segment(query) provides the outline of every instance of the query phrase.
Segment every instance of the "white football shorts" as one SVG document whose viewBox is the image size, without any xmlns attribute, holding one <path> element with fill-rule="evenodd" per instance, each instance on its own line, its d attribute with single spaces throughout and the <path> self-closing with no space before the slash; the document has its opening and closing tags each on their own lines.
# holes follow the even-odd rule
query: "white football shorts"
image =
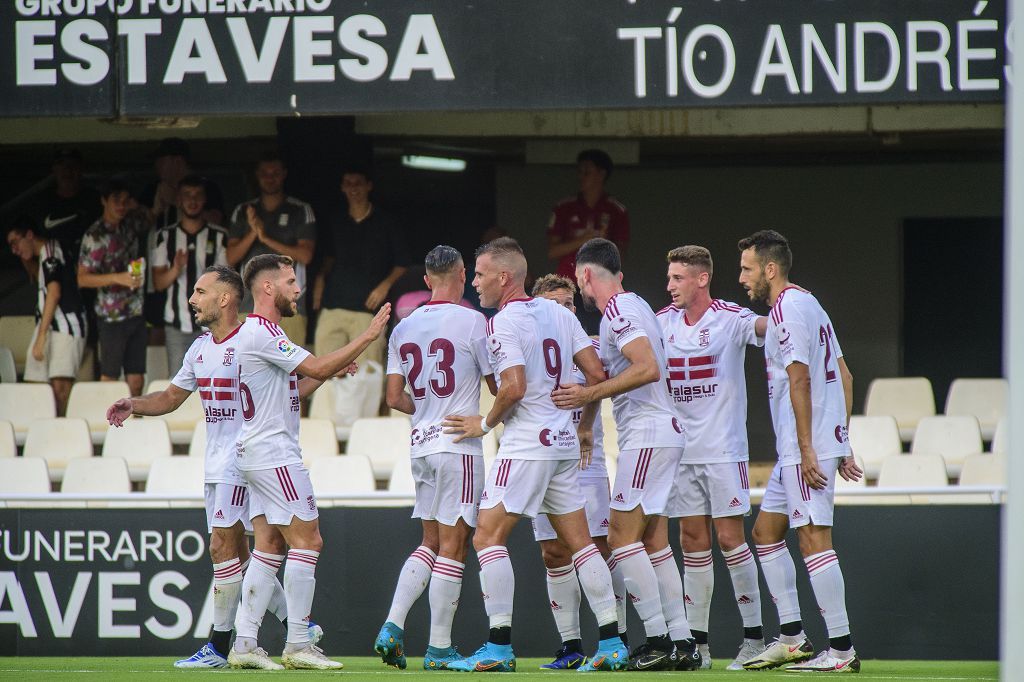
<svg viewBox="0 0 1024 682">
<path fill-rule="evenodd" d="M 485 510 L 502 504 L 507 512 L 533 518 L 539 513 L 564 514 L 585 508 L 585 500 L 578 481 L 578 458 L 564 460 L 543 460 L 497 459 L 488 473 L 480 507 Z"/>
<path fill-rule="evenodd" d="M 843 457 L 819 459 L 819 466 L 828 479 L 824 489 L 816 490 L 807 485 L 802 479 L 801 464 L 782 466 L 776 464 L 765 490 L 765 494 L 761 506 L 761 511 L 788 515 L 790 528 L 797 528 L 809 524 L 820 526 L 832 526 L 833 522 L 835 482 Z"/>
<path fill-rule="evenodd" d="M 630 511 L 640 505 L 645 515 L 666 515 L 674 492 L 675 478 L 683 452 L 682 447 L 663 447 L 626 450 L 620 452 L 615 480 L 612 486 L 610 508 L 619 511 Z"/>
<path fill-rule="evenodd" d="M 482 455 L 446 453 L 436 453 L 412 459 L 411 464 L 416 490 L 416 498 L 412 517 L 439 522 L 447 526 L 455 526 L 461 517 L 470 526 L 475 528 L 481 494 L 484 484 L 484 466 Z"/>
<path fill-rule="evenodd" d="M 249 513 L 249 495 L 247 487 L 226 483 L 206 483 L 204 487 L 204 493 L 208 532 L 212 533 L 214 528 L 232 528 L 236 523 L 241 522 L 246 532 L 252 532 L 252 526 Z"/>
<path fill-rule="evenodd" d="M 747 462 L 700 463 L 681 463 L 676 478 L 676 492 L 669 506 L 669 517 L 673 518 L 697 516 L 708 516 L 718 518 L 750 514 L 750 498 Z"/>
<path fill-rule="evenodd" d="M 240 471 L 248 484 L 250 495 L 250 519 L 264 514 L 269 524 L 286 526 L 291 524 L 293 516 L 305 521 L 311 521 L 318 518 L 318 510 L 308 471 L 302 464 L 294 463 L 271 469 Z"/>
<path fill-rule="evenodd" d="M 609 527 L 609 484 L 607 478 L 587 478 L 579 477 L 579 483 L 585 498 L 585 504 L 584 508 L 591 537 L 607 536 Z M 540 541 L 557 539 L 557 535 L 546 514 L 540 513 L 533 520 L 533 529 L 535 540 Z"/>
</svg>

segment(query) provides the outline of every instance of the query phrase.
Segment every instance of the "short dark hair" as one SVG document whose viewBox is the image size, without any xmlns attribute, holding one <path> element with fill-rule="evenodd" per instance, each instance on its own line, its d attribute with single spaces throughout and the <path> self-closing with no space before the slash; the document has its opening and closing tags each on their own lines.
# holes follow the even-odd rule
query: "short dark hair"
<svg viewBox="0 0 1024 682">
<path fill-rule="evenodd" d="M 514 238 L 508 237 L 499 237 L 482 245 L 476 250 L 475 255 L 478 258 L 483 255 L 490 255 L 493 257 L 499 257 L 514 255 L 526 257 L 520 245 Z"/>
<path fill-rule="evenodd" d="M 203 274 L 216 274 L 216 281 L 227 285 L 234 290 L 240 301 L 244 296 L 244 287 L 242 278 L 236 270 L 226 265 L 214 265 L 206 268 Z"/>
<path fill-rule="evenodd" d="M 461 253 L 456 249 L 450 246 L 444 245 L 438 245 L 431 250 L 426 256 L 424 262 L 427 273 L 437 275 L 444 275 L 453 272 L 457 265 L 463 262 Z"/>
<path fill-rule="evenodd" d="M 621 258 L 618 248 L 612 241 L 602 238 L 593 238 L 582 245 L 576 255 L 576 265 L 597 265 L 602 267 L 612 274 L 618 274 L 621 270 Z"/>
<path fill-rule="evenodd" d="M 244 269 L 242 277 L 244 281 L 245 289 L 251 291 L 255 280 L 260 274 L 269 270 L 279 270 L 288 267 L 294 267 L 294 260 L 290 257 L 278 254 L 260 254 L 249 260 Z"/>
<path fill-rule="evenodd" d="M 773 230 L 762 230 L 738 241 L 738 248 L 741 253 L 751 248 L 762 265 L 772 261 L 780 268 L 782 276 L 787 276 L 791 268 L 793 257 L 788 241 L 783 235 Z"/>
<path fill-rule="evenodd" d="M 205 190 L 207 183 L 205 178 L 197 174 L 188 174 L 179 181 L 179 189 L 183 187 L 200 187 Z"/>
<path fill-rule="evenodd" d="M 36 220 L 30 216 L 22 213 L 13 220 L 7 230 L 7 234 L 14 233 L 21 237 L 26 236 L 30 231 L 35 235 L 40 234 L 39 226 Z"/>
<path fill-rule="evenodd" d="M 368 182 L 373 182 L 373 174 L 371 168 L 366 164 L 352 164 L 343 168 L 340 179 L 343 179 L 345 175 L 360 175 Z"/>
<path fill-rule="evenodd" d="M 679 263 L 686 266 L 693 266 L 705 271 L 709 274 L 713 274 L 713 261 L 710 251 L 705 247 L 693 245 L 687 245 L 672 249 L 667 254 L 666 258 L 668 263 Z"/>
<path fill-rule="evenodd" d="M 576 290 L 576 286 L 569 278 L 555 274 L 546 274 L 535 281 L 533 285 L 531 295 L 535 297 L 558 290 L 566 290 L 575 296 Z"/>
<path fill-rule="evenodd" d="M 115 194 L 126 192 L 131 196 L 133 196 L 132 188 L 128 182 L 122 177 L 114 176 L 107 179 L 100 185 L 99 190 L 100 196 L 105 199 Z"/>
<path fill-rule="evenodd" d="M 584 150 L 578 153 L 576 161 L 577 165 L 583 162 L 588 161 L 605 172 L 605 179 L 610 178 L 614 167 L 613 161 L 608 153 L 600 149 L 593 148 Z"/>
<path fill-rule="evenodd" d="M 282 167 L 287 168 L 287 164 L 281 154 L 276 150 L 268 150 L 261 153 L 258 158 L 256 165 L 257 167 L 261 164 L 266 163 L 279 163 Z"/>
</svg>

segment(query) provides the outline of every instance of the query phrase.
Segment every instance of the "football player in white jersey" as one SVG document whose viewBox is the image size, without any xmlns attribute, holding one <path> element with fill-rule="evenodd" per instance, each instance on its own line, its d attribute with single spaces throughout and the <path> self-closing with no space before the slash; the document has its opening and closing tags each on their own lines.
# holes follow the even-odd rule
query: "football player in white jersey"
<svg viewBox="0 0 1024 682">
<path fill-rule="evenodd" d="M 584 509 L 585 502 L 578 480 L 581 449 L 570 411 L 558 409 L 550 398 L 555 387 L 572 381 L 572 364 L 580 368 L 590 384 L 605 379 L 600 361 L 576 316 L 555 302 L 527 297 L 524 287 L 528 264 L 516 240 L 502 237 L 486 244 L 477 251 L 475 284 L 482 306 L 500 310 L 488 323 L 488 348 L 499 386 L 494 405 L 487 416 L 450 415 L 443 424 L 448 432 L 461 434 L 456 440 L 480 437 L 503 420 L 505 425 L 496 461 L 488 473 L 473 541 L 480 565 L 480 579 L 490 626 L 488 641 L 473 655 L 448 664 L 449 669 L 465 671 L 515 671 L 515 657 L 511 644 L 514 583 L 513 569 L 505 543 L 519 519 L 546 513 L 559 538 L 568 546 L 577 574 L 599 625 L 600 641 L 596 654 L 578 670 L 624 669 L 628 653 L 618 634 L 616 606 L 609 569 L 591 538 Z M 590 433 L 597 406 L 592 406 L 583 412 L 581 433 Z M 589 457 L 590 442 L 586 442 L 583 457 Z"/>
<path fill-rule="evenodd" d="M 196 282 L 189 304 L 195 312 L 198 323 L 209 330 L 192 344 L 179 371 L 165 390 L 138 397 L 119 399 L 107 411 L 108 422 L 119 428 L 131 415 L 157 416 L 173 412 L 193 391 L 199 391 L 205 414 L 207 438 L 204 467 L 205 503 L 213 569 L 214 599 L 214 621 L 210 641 L 192 656 L 175 662 L 177 668 L 225 668 L 244 574 L 250 562 L 250 548 L 245 533 L 251 530 L 248 489 L 235 464 L 235 443 L 242 420 L 237 384 L 237 370 L 233 340 L 241 325 L 237 312 L 243 296 L 243 284 L 240 275 L 228 266 L 212 266 L 205 271 Z M 283 587 L 275 576 L 268 610 L 286 625 L 287 612 Z M 303 398 L 323 383 L 304 378 L 298 387 Z M 311 639 L 319 641 L 323 630 L 311 622 L 309 626 Z M 283 539 L 279 542 L 274 553 L 284 553 Z"/>
<path fill-rule="evenodd" d="M 556 390 L 552 397 L 557 405 L 568 410 L 611 396 L 619 441 L 618 473 L 612 486 L 611 515 L 608 540 L 615 570 L 621 570 L 635 609 L 644 621 L 647 640 L 630 654 L 630 670 L 696 670 L 702 664 L 684 612 L 682 581 L 669 544 L 665 517 L 674 488 L 674 480 L 685 445 L 685 433 L 664 382 L 667 363 L 660 326 L 650 306 L 637 295 L 623 290 L 620 254 L 614 243 L 601 237 L 585 242 L 576 255 L 576 277 L 584 302 L 603 312 L 600 330 L 602 358 L 610 380 L 595 386 L 569 386 Z"/>
<path fill-rule="evenodd" d="M 741 255 L 739 281 L 753 301 L 765 301 L 771 308 L 765 345 L 770 403 L 779 460 L 774 469 L 752 532 L 765 579 L 779 612 L 782 635 L 763 652 L 744 663 L 746 669 L 772 668 L 795 661 L 788 670 L 826 672 L 858 672 L 861 666 L 851 641 L 843 575 L 832 542 L 834 486 L 837 474 L 850 481 L 863 476 L 851 453 L 847 433 L 852 403 L 852 379 L 830 319 L 813 295 L 788 281 L 793 256 L 787 240 L 774 230 L 762 230 L 738 242 Z M 795 568 L 785 540 L 787 529 L 796 527 L 800 547 L 818 606 L 827 626 L 830 646 L 811 659 L 814 650 L 802 631 L 795 579 Z"/>
<path fill-rule="evenodd" d="M 397 325 L 389 338 L 386 395 L 390 408 L 412 415 L 411 464 L 417 492 L 412 517 L 422 519 L 423 539 L 406 561 L 398 579 L 391 608 L 373 646 L 385 663 L 405 669 L 404 636 L 406 614 L 428 585 L 431 617 L 430 635 L 423 663 L 424 670 L 445 670 L 449 662 L 462 658 L 451 644 L 451 629 L 461 591 L 467 542 L 472 528 L 476 526 L 477 510 L 485 478 L 481 441 L 478 437 L 459 440 L 442 430 L 445 416 L 479 411 L 481 378 L 486 377 L 493 394 L 496 390 L 486 347 L 485 318 L 480 312 L 460 306 L 466 275 L 462 254 L 450 246 L 439 245 L 426 254 L 424 279 L 432 298 Z"/>
<path fill-rule="evenodd" d="M 548 598 L 562 643 L 552 662 L 541 666 L 546 669 L 576 669 L 586 661 L 582 646 L 579 610 L 582 596 L 580 586 L 568 547 L 560 541 L 545 514 L 538 514 L 533 520 L 534 536 L 540 546 L 545 567 Z M 607 541 L 609 522 L 609 484 L 603 444 L 604 435 L 601 420 L 599 415 L 594 421 L 592 429 L 592 448 L 590 462 L 581 462 L 579 477 L 580 485 L 586 499 L 585 510 L 591 537 L 607 563 L 612 556 Z M 548 274 L 537 279 L 532 288 L 532 296 L 550 299 L 576 314 L 574 300 L 576 286 L 570 279 L 553 274 Z M 620 573 L 615 571 L 612 576 L 617 608 L 617 622 L 620 636 L 626 643 L 626 596 L 624 582 Z M 572 411 L 572 418 L 578 434 L 583 408 Z M 573 382 L 585 383 L 586 379 L 575 366 Z M 595 350 L 600 353 L 598 341 L 592 340 Z"/>
<path fill-rule="evenodd" d="M 710 252 L 702 246 L 681 246 L 668 252 L 667 287 L 673 303 L 657 313 L 665 341 L 668 364 L 667 385 L 687 434 L 687 443 L 676 478 L 676 491 L 668 517 L 680 519 L 680 544 L 683 551 L 686 612 L 706 668 L 711 666 L 708 638 L 709 611 L 714 586 L 711 523 L 729 571 L 743 623 L 743 645 L 728 670 L 742 670 L 742 664 L 764 650 L 757 566 L 745 536 L 743 520 L 750 510 L 746 424 L 747 404 L 744 364 L 747 345 L 762 346 L 768 319 L 736 304 L 710 297 L 713 262 Z"/>
<path fill-rule="evenodd" d="M 265 253 L 248 261 L 242 279 L 254 298 L 254 313 L 246 318 L 235 339 L 239 394 L 243 418 L 236 445 L 236 465 L 250 488 L 250 513 L 256 538 L 253 561 L 242 582 L 243 599 L 235 621 L 236 639 L 227 660 L 233 667 L 282 668 L 257 647 L 258 628 L 270 594 L 269 587 L 285 557 L 272 554 L 270 539 L 280 533 L 288 547 L 284 584 L 288 614 L 288 631 L 282 662 L 284 667 L 295 669 L 339 669 L 343 664 L 329 659 L 310 641 L 307 625 L 315 589 L 315 568 L 323 545 L 318 524 L 318 511 L 307 469 L 303 465 L 298 439 L 300 402 L 297 374 L 323 381 L 347 367 L 385 329 L 391 308 L 385 303 L 364 332 L 347 345 L 319 358 L 291 343 L 278 324 L 283 317 L 295 316 L 297 300 L 301 294 L 290 257 Z"/>
</svg>

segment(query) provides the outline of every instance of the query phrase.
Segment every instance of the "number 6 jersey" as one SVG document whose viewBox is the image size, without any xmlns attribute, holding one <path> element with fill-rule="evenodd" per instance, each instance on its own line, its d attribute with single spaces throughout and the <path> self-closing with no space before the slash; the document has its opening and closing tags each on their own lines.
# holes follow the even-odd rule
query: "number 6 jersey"
<svg viewBox="0 0 1024 682">
<path fill-rule="evenodd" d="M 812 411 L 812 444 L 819 460 L 847 456 L 850 452 L 847 433 L 847 417 L 844 391 L 837 361 L 843 354 L 833 330 L 830 319 L 814 296 L 799 287 L 791 286 L 783 290 L 770 311 L 765 346 L 770 407 L 776 436 L 777 449 L 780 465 L 800 464 L 801 457 L 797 439 L 795 417 L 790 396 L 789 378 L 786 369 L 793 362 L 805 363 L 809 370 Z"/>
<path fill-rule="evenodd" d="M 479 312 L 448 302 L 429 302 L 398 323 L 389 340 L 387 373 L 404 376 L 415 406 L 411 435 L 411 457 L 415 458 L 437 453 L 482 455 L 481 439 L 473 438 L 454 443 L 455 435 L 443 434 L 442 422 L 447 415 L 472 415 L 480 413 L 481 376 L 491 374 L 486 349 L 484 316 Z"/>
</svg>

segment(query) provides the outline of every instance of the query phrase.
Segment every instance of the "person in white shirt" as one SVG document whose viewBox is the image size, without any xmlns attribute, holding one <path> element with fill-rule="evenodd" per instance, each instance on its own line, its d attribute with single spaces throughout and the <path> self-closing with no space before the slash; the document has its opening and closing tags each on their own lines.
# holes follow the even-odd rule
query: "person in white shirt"
<svg viewBox="0 0 1024 682">
<path fill-rule="evenodd" d="M 770 404 L 779 458 L 768 485 L 752 532 L 764 577 L 778 610 L 782 635 L 764 651 L 743 664 L 746 669 L 767 669 L 795 661 L 787 670 L 825 672 L 859 672 L 860 662 L 853 647 L 845 602 L 845 581 L 832 544 L 834 486 L 837 474 L 848 480 L 858 480 L 863 474 L 851 455 L 847 429 L 852 405 L 852 378 L 829 317 L 812 294 L 788 281 L 793 258 L 787 239 L 777 232 L 765 229 L 739 241 L 741 256 L 739 281 L 753 301 L 762 301 L 771 306 L 765 346 Z M 785 539 L 787 529 L 795 527 L 816 600 L 827 627 L 830 646 L 812 659 L 813 649 L 802 630 L 793 563 Z"/>
<path fill-rule="evenodd" d="M 562 644 L 553 661 L 540 667 L 547 669 L 576 669 L 586 661 L 582 646 L 579 610 L 582 596 L 579 582 L 568 547 L 560 541 L 545 514 L 539 514 L 533 520 L 534 538 L 539 542 L 546 571 L 546 581 L 549 601 Z M 604 434 L 600 415 L 594 421 L 592 431 L 593 444 L 589 463 L 581 462 L 579 474 L 580 485 L 586 498 L 585 509 L 591 537 L 607 563 L 612 556 L 607 541 L 609 522 L 609 486 L 604 447 Z M 554 301 L 576 314 L 574 299 L 577 290 L 575 284 L 567 278 L 554 274 L 549 274 L 536 279 L 532 288 L 532 295 Z M 617 611 L 617 622 L 620 636 L 626 643 L 626 595 L 624 582 L 619 572 L 612 572 Z M 578 434 L 583 408 L 572 411 L 572 418 Z M 587 383 L 583 373 L 573 366 L 573 379 L 575 383 Z M 600 355 L 600 344 L 595 340 L 591 340 L 595 349 Z M 596 409 L 600 414 L 600 403 Z"/>
<path fill-rule="evenodd" d="M 481 568 L 481 587 L 490 624 L 489 640 L 473 655 L 448 664 L 449 669 L 465 671 L 515 671 L 515 656 L 511 645 L 514 575 L 505 541 L 520 518 L 546 513 L 559 538 L 569 547 L 578 576 L 599 625 L 600 639 L 597 653 L 580 670 L 625 668 L 627 652 L 618 634 L 616 607 L 609 569 L 591 538 L 584 509 L 585 501 L 577 479 L 582 452 L 570 411 L 557 408 L 551 400 L 553 389 L 572 381 L 572 365 L 579 367 L 590 384 L 602 381 L 605 373 L 589 339 L 573 314 L 553 301 L 527 297 L 524 287 L 528 264 L 516 240 L 505 237 L 488 242 L 477 251 L 474 284 L 483 306 L 500 310 L 488 323 L 488 349 L 498 382 L 498 392 L 488 416 L 449 415 L 444 424 L 449 433 L 460 434 L 456 440 L 480 437 L 503 420 L 505 426 L 496 461 L 488 473 L 473 541 Z M 585 409 L 581 422 L 581 433 L 591 433 L 597 405 Z M 582 457 L 589 458 L 591 442 L 584 442 Z"/>
<path fill-rule="evenodd" d="M 411 465 L 417 493 L 412 517 L 422 519 L 423 539 L 402 567 L 388 616 L 374 644 L 384 663 L 406 669 L 404 637 L 406 615 L 429 583 L 431 626 L 423 667 L 427 670 L 444 670 L 449 662 L 462 658 L 451 644 L 451 629 L 461 591 L 467 541 L 476 522 L 484 475 L 481 438 L 459 439 L 444 432 L 442 423 L 447 415 L 479 412 L 481 379 L 485 376 L 493 394 L 496 389 L 487 351 L 484 315 L 460 305 L 467 275 L 461 254 L 451 246 L 439 245 L 426 254 L 424 280 L 432 298 L 395 326 L 388 343 L 386 401 L 391 408 L 412 416 Z"/>
<path fill-rule="evenodd" d="M 255 560 L 245 574 L 242 590 L 245 595 L 235 621 L 236 639 L 227 660 L 234 667 L 281 669 L 256 643 L 260 621 L 271 593 L 272 582 L 285 557 L 273 554 L 273 538 L 279 533 L 289 547 L 284 583 L 288 613 L 288 630 L 282 664 L 291 669 L 337 669 L 343 665 L 328 659 L 310 642 L 308 626 L 315 586 L 315 569 L 322 547 L 316 502 L 307 470 L 303 465 L 298 439 L 300 404 L 297 374 L 323 381 L 344 369 L 386 328 L 391 306 L 385 303 L 364 333 L 348 344 L 319 358 L 291 342 L 278 324 L 283 317 L 294 316 L 300 292 L 291 258 L 276 254 L 261 254 L 248 261 L 242 278 L 253 297 L 254 313 L 247 317 L 237 335 L 238 388 L 243 420 L 236 442 L 236 465 L 250 488 L 250 513 L 256 538 Z"/>
<path fill-rule="evenodd" d="M 638 615 L 643 619 L 647 640 L 630 654 L 630 670 L 694 670 L 702 664 L 685 615 L 681 577 L 668 540 L 666 515 L 674 487 L 673 482 L 687 440 L 664 381 L 667 364 L 660 326 L 650 306 L 636 294 L 623 290 L 620 254 L 614 243 L 600 237 L 586 242 L 576 255 L 576 277 L 584 302 L 603 312 L 600 330 L 602 358 L 610 380 L 595 386 L 566 386 L 551 394 L 557 406 L 568 410 L 611 396 L 620 445 L 616 477 L 612 486 L 611 515 L 608 540 L 615 569 L 621 571 Z"/>
<path fill-rule="evenodd" d="M 165 390 L 138 397 L 118 399 L 107 411 L 108 422 L 118 428 L 132 415 L 159 416 L 173 411 L 198 389 L 205 414 L 206 444 L 204 468 L 205 504 L 213 567 L 214 613 L 211 640 L 192 656 L 175 662 L 177 668 L 225 668 L 244 574 L 250 564 L 250 550 L 246 532 L 251 532 L 248 488 L 235 464 L 235 445 L 242 420 L 242 411 L 238 396 L 238 372 L 235 340 L 241 325 L 238 314 L 243 292 L 242 277 L 230 267 L 220 265 L 207 268 L 197 279 L 188 303 L 198 323 L 209 329 L 187 350 L 182 366 Z M 287 625 L 287 612 L 283 586 L 274 578 L 268 609 Z M 304 398 L 323 383 L 306 377 L 299 384 L 300 395 Z M 323 630 L 313 623 L 309 624 L 311 639 L 319 641 Z M 275 535 L 274 555 L 284 553 L 283 539 Z"/>
<path fill-rule="evenodd" d="M 676 493 L 667 516 L 680 519 L 680 543 L 683 551 L 686 612 L 706 668 L 712 666 L 707 636 L 710 606 L 714 585 L 711 527 L 712 523 L 730 574 L 743 623 L 743 645 L 728 670 L 742 670 L 742 663 L 764 650 L 758 575 L 755 560 L 745 538 L 743 520 L 750 510 L 746 421 L 747 407 L 744 364 L 747 345 L 762 346 L 768 319 L 734 303 L 710 297 L 713 262 L 708 249 L 691 244 L 668 251 L 667 287 L 673 303 L 657 313 L 663 332 L 668 362 L 667 386 L 687 434 L 687 443 L 676 478 Z"/>
</svg>

